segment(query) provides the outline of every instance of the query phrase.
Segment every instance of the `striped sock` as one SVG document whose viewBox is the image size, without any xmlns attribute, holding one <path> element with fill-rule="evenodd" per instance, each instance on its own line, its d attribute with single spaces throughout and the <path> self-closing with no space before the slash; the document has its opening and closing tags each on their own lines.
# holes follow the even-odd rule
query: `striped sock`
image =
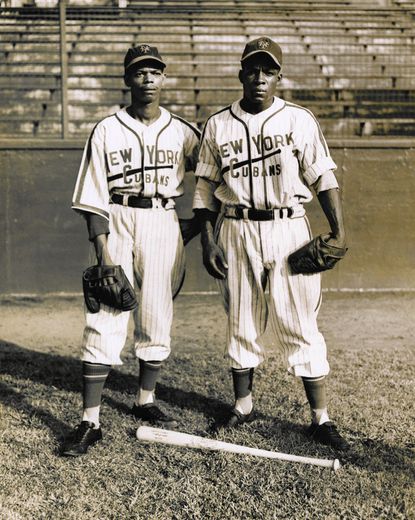
<svg viewBox="0 0 415 520">
<path fill-rule="evenodd" d="M 111 365 L 98 364 L 96 363 L 82 362 L 83 378 L 83 405 L 84 409 L 98 407 L 101 403 L 101 398 L 104 385 L 110 371 Z"/>
</svg>

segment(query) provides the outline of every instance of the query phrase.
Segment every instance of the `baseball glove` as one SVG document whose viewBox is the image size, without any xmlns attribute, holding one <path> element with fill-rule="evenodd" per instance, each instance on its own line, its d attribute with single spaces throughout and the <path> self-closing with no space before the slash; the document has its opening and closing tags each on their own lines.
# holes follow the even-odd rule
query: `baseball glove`
<svg viewBox="0 0 415 520">
<path fill-rule="evenodd" d="M 137 302 L 134 290 L 120 265 L 113 266 L 105 265 L 97 265 L 87 268 L 83 273 L 83 290 L 85 302 L 90 313 L 97 313 L 100 309 L 100 303 L 106 305 L 118 310 L 125 311 L 132 310 L 137 306 Z"/>
<path fill-rule="evenodd" d="M 340 248 L 330 244 L 325 239 L 328 235 L 321 235 L 316 237 L 297 250 L 292 253 L 288 256 L 288 262 L 293 273 L 298 274 L 310 274 L 320 272 L 331 269 L 335 266 L 337 262 L 345 256 L 347 248 Z"/>
<path fill-rule="evenodd" d="M 184 246 L 189 242 L 196 236 L 200 233 L 201 229 L 199 219 L 193 217 L 190 219 L 179 219 L 180 228 L 183 240 Z"/>
</svg>

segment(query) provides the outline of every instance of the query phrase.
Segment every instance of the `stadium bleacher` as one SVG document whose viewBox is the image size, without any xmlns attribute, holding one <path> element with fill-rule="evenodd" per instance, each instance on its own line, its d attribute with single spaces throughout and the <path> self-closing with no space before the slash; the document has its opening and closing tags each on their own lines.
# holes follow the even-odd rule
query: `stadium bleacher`
<svg viewBox="0 0 415 520">
<path fill-rule="evenodd" d="M 308 107 L 317 115 L 326 134 L 337 136 L 415 136 L 415 25 L 410 1 L 394 0 L 395 7 L 382 8 L 375 2 L 348 0 L 324 0 L 289 2 L 232 0 L 221 2 L 210 0 L 168 2 L 147 0 L 143 2 L 130 1 L 127 8 L 121 9 L 109 2 L 97 7 L 80 8 L 73 3 L 67 9 L 66 27 L 68 66 L 67 94 L 70 138 L 84 138 L 97 120 L 129 103 L 129 92 L 122 82 L 122 60 L 128 46 L 146 42 L 155 43 L 168 63 L 168 75 L 162 101 L 166 107 L 200 125 L 210 114 L 240 96 L 240 87 L 237 76 L 241 51 L 248 40 L 266 34 L 278 41 L 284 50 L 284 76 L 278 93 L 281 97 Z M 54 8 L 23 7 L 19 9 L 3 9 L 0 22 L 0 137 L 57 137 L 61 135 L 62 125 L 59 10 Z"/>
</svg>

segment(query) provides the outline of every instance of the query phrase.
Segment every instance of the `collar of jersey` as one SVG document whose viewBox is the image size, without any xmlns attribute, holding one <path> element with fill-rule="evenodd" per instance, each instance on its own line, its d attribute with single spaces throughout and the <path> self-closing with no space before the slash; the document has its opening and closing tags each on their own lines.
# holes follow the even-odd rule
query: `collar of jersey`
<svg viewBox="0 0 415 520">
<path fill-rule="evenodd" d="M 241 108 L 240 103 L 242 98 L 233 103 L 231 108 L 233 113 L 238 117 L 243 120 L 252 119 L 250 118 L 260 117 L 261 119 L 270 115 L 274 112 L 278 111 L 284 106 L 285 102 L 280 98 L 274 96 L 274 100 L 271 106 L 267 109 L 257 114 L 252 114 L 245 111 Z"/>
<path fill-rule="evenodd" d="M 160 109 L 161 113 L 158 119 L 148 126 L 135 119 L 129 115 L 125 106 L 117 114 L 117 115 L 125 125 L 141 133 L 149 130 L 153 131 L 157 131 L 166 125 L 171 117 L 169 112 L 161 106 Z"/>
</svg>

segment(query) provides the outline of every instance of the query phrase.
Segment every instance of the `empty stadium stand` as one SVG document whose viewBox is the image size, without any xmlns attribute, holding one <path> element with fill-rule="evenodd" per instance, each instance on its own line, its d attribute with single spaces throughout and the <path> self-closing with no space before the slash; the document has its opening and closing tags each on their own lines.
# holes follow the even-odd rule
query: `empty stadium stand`
<svg viewBox="0 0 415 520">
<path fill-rule="evenodd" d="M 381 7 L 375 2 L 350 0 L 250 1 L 246 0 L 132 1 L 121 10 L 112 2 L 82 8 L 72 4 L 66 9 L 66 25 L 67 82 L 62 82 L 59 13 L 58 8 L 23 7 L 18 9 L 2 8 L 0 23 L 0 137 L 32 137 L 59 138 L 62 134 L 62 84 L 68 84 L 66 94 L 69 138 L 84 138 L 97 120 L 129 103 L 129 93 L 122 80 L 122 61 L 127 47 L 145 42 L 155 43 L 168 63 L 168 75 L 163 97 L 163 105 L 199 125 L 213 112 L 240 96 L 240 86 L 237 76 L 241 51 L 248 40 L 266 34 L 278 41 L 284 50 L 284 76 L 278 93 L 281 97 L 309 108 L 317 115 L 326 134 L 332 136 L 415 136 L 415 25 L 412 12 L 414 1 L 394 0 L 392 7 Z"/>
</svg>

